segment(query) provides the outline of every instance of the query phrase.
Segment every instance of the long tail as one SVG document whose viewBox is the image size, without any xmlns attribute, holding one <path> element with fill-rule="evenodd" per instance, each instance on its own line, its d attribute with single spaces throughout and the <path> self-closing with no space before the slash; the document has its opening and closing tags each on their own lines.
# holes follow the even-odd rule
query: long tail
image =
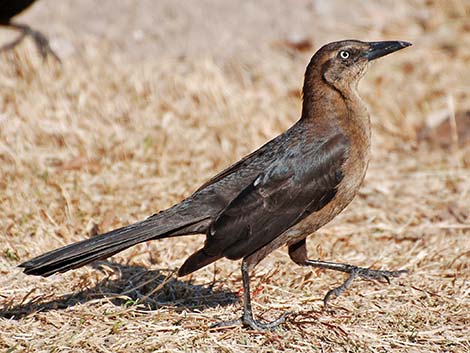
<svg viewBox="0 0 470 353">
<path fill-rule="evenodd" d="M 66 246 L 49 252 L 18 265 L 24 268 L 24 273 L 31 275 L 49 276 L 58 272 L 63 272 L 83 266 L 97 260 L 106 258 L 124 250 L 132 246 L 149 240 L 165 238 L 178 235 L 189 234 L 194 234 L 196 230 L 203 230 L 202 224 L 208 217 L 181 217 L 173 207 L 142 221 L 75 243 Z"/>
</svg>

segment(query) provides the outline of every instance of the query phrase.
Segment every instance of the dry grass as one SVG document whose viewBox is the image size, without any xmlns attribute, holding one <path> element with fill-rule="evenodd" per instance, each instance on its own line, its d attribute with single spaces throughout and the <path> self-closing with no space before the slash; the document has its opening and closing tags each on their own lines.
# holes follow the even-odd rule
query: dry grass
<svg viewBox="0 0 470 353">
<path fill-rule="evenodd" d="M 240 314 L 239 292 L 241 285 L 238 263 L 222 261 L 187 278 L 177 279 L 173 271 L 202 243 L 203 237 L 171 239 L 137 246 L 96 265 L 46 279 L 23 276 L 14 265 L 33 256 L 90 235 L 141 219 L 182 199 L 213 174 L 287 128 L 299 116 L 301 78 L 310 54 L 269 45 L 222 60 L 209 51 L 183 58 L 162 55 L 134 61 L 109 40 L 83 34 L 80 50 L 65 57 L 62 69 L 50 61 L 43 65 L 30 41 L 0 57 L 0 301 L 0 349 L 10 352 L 240 352 L 244 351 L 337 352 L 469 352 L 470 302 L 470 147 L 453 146 L 446 150 L 416 143 L 416 131 L 434 112 L 469 109 L 470 55 L 469 1 L 453 1 L 399 4 L 392 2 L 370 3 L 360 24 L 340 23 L 334 35 L 371 39 L 394 38 L 413 41 L 415 46 L 373 65 L 361 86 L 361 93 L 370 109 L 374 126 L 373 158 L 362 192 L 340 217 L 309 239 L 311 257 L 381 268 L 407 268 L 411 273 L 389 285 L 359 281 L 327 311 L 322 308 L 321 296 L 342 279 L 342 274 L 299 268 L 289 260 L 283 248 L 258 265 L 252 280 L 256 315 L 269 320 L 288 309 L 295 312 L 286 325 L 274 332 L 259 333 L 237 328 L 212 331 L 207 327 L 220 318 L 232 318 Z M 314 37 L 316 46 L 331 38 L 329 18 L 319 18 L 314 26 L 325 28 Z M 339 9 L 321 8 L 328 16 Z"/>
</svg>

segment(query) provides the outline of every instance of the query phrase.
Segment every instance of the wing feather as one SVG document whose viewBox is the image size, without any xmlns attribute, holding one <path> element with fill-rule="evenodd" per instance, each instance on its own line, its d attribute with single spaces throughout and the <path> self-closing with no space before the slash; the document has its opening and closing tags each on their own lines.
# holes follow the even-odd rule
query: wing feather
<svg viewBox="0 0 470 353">
<path fill-rule="evenodd" d="M 333 199 L 336 193 L 338 185 L 343 178 L 342 166 L 349 148 L 349 142 L 345 136 L 339 133 L 312 146 L 304 146 L 300 145 L 285 153 L 283 157 L 275 161 L 264 171 L 258 174 L 247 187 L 240 192 L 225 208 L 211 225 L 204 249 L 208 255 L 222 255 L 231 259 L 237 259 L 247 256 L 270 242 L 285 231 L 308 215 L 321 209 Z"/>
</svg>

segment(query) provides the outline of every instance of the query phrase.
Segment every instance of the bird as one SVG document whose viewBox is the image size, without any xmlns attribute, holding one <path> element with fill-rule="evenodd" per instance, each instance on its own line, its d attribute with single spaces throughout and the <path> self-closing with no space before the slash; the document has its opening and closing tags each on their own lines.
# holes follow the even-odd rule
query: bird
<svg viewBox="0 0 470 353">
<path fill-rule="evenodd" d="M 304 80 L 301 118 L 287 130 L 210 179 L 184 200 L 139 222 L 54 250 L 20 264 L 25 274 L 44 276 L 67 271 L 113 255 L 136 244 L 152 240 L 196 234 L 206 234 L 204 246 L 186 259 L 178 271 L 179 276 L 187 275 L 222 258 L 240 260 L 243 286 L 243 315 L 238 319 L 216 323 L 212 326 L 240 325 L 256 330 L 271 330 L 285 322 L 288 312 L 271 322 L 256 320 L 253 314 L 250 291 L 250 273 L 261 260 L 278 248 L 287 244 L 289 257 L 298 265 L 339 271 L 348 274 L 347 279 L 339 286 L 329 291 L 324 298 L 325 306 L 333 295 L 338 296 L 347 289 L 356 278 L 390 281 L 390 277 L 400 277 L 406 270 L 378 270 L 346 264 L 309 259 L 307 255 L 306 238 L 333 219 L 354 199 L 365 176 L 369 161 L 371 130 L 369 114 L 357 91 L 358 83 L 365 73 L 371 61 L 410 46 L 409 42 L 399 41 L 366 42 L 357 40 L 344 40 L 326 44 L 315 53 L 307 66 Z"/>
<path fill-rule="evenodd" d="M 40 32 L 31 28 L 29 25 L 12 22 L 12 18 L 30 7 L 36 0 L 4 0 L 0 2 L 0 26 L 8 27 L 20 31 L 21 35 L 15 40 L 0 47 L 0 52 L 10 50 L 17 46 L 28 34 L 33 39 L 40 54 L 45 59 L 49 54 L 60 63 L 61 61 L 59 57 L 52 49 L 46 36 Z"/>
</svg>

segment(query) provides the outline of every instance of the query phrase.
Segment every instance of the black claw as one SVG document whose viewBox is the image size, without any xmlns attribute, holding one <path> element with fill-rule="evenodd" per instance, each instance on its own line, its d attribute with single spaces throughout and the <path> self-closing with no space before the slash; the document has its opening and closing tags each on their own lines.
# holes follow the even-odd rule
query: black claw
<svg viewBox="0 0 470 353">
<path fill-rule="evenodd" d="M 338 288 L 334 288 L 334 289 L 328 291 L 323 300 L 324 306 L 327 307 L 331 296 L 332 296 L 334 293 L 337 297 L 338 295 L 335 290 Z"/>
<path fill-rule="evenodd" d="M 57 62 L 62 63 L 58 55 L 54 52 L 50 46 L 49 41 L 41 32 L 36 31 L 32 30 L 30 33 L 43 60 L 46 60 L 47 56 L 51 55 Z"/>
</svg>

